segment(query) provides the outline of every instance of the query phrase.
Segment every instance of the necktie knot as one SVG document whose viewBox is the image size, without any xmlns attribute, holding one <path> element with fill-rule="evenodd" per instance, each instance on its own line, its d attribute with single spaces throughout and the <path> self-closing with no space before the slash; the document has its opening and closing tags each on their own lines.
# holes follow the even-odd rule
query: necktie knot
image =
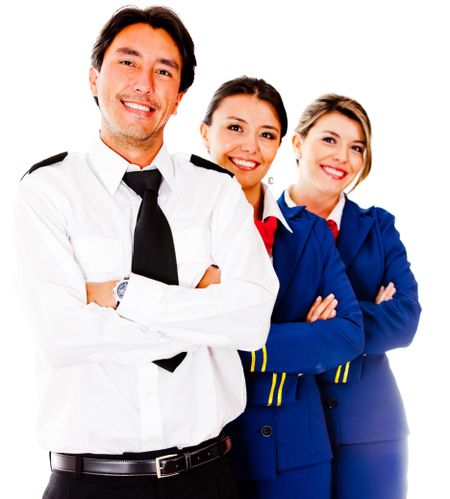
<svg viewBox="0 0 450 499">
<path fill-rule="evenodd" d="M 158 193 L 162 178 L 160 171 L 156 169 L 151 170 L 131 172 L 124 173 L 123 181 L 139 195 L 142 197 L 146 191 L 153 191 L 154 193 Z"/>
<path fill-rule="evenodd" d="M 277 218 L 273 216 L 269 216 L 263 221 L 255 219 L 254 221 L 257 228 L 261 236 L 266 247 L 267 252 L 270 254 L 272 253 L 272 248 L 274 243 L 275 233 L 277 226 Z"/>
<path fill-rule="evenodd" d="M 326 222 L 333 235 L 334 240 L 336 243 L 337 236 L 338 238 L 339 230 L 337 224 L 334 220 L 330 219 L 327 219 Z"/>
</svg>

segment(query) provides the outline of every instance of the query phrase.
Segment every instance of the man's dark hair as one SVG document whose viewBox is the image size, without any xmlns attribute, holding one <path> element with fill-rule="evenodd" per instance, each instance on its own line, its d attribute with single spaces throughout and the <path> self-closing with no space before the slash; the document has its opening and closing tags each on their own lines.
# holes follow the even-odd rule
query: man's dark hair
<svg viewBox="0 0 450 499">
<path fill-rule="evenodd" d="M 278 91 L 271 85 L 264 80 L 245 76 L 242 76 L 226 82 L 219 87 L 214 94 L 210 102 L 205 116 L 203 121 L 207 126 L 211 125 L 214 112 L 225 98 L 236 95 L 244 94 L 245 95 L 254 95 L 259 99 L 272 105 L 278 117 L 281 127 L 281 135 L 280 140 L 286 134 L 288 125 L 287 115 L 283 101 Z"/>
<path fill-rule="evenodd" d="M 142 23 L 147 24 L 153 28 L 165 30 L 171 37 L 175 43 L 180 53 L 182 59 L 181 78 L 179 92 L 185 92 L 193 83 L 196 64 L 193 41 L 189 33 L 179 17 L 174 11 L 165 7 L 157 6 L 142 9 L 135 7 L 124 7 L 118 10 L 109 20 L 102 29 L 93 47 L 91 55 L 91 63 L 94 68 L 100 71 L 106 51 L 118 33 L 128 26 L 135 24 Z"/>
</svg>

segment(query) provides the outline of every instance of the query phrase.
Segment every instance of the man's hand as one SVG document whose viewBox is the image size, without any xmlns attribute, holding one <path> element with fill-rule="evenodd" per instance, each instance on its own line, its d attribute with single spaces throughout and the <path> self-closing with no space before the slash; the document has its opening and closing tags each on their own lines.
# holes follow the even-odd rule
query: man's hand
<svg viewBox="0 0 450 499">
<path fill-rule="evenodd" d="M 109 281 L 101 283 L 96 283 L 90 282 L 86 283 L 87 301 L 88 304 L 93 302 L 103 307 L 107 307 L 116 308 L 117 303 L 116 302 L 113 295 L 113 290 L 116 285 L 118 281 Z"/>
<path fill-rule="evenodd" d="M 306 317 L 306 321 L 311 323 L 320 320 L 325 320 L 330 319 L 336 317 L 336 309 L 338 302 L 335 298 L 333 294 L 329 294 L 324 300 L 322 297 L 318 296 L 308 312 Z"/>
<path fill-rule="evenodd" d="M 220 269 L 216 266 L 212 265 L 207 268 L 207 269 L 203 276 L 199 282 L 196 287 L 199 288 L 205 288 L 212 284 L 218 284 L 221 282 L 220 279 L 221 273 Z"/>
<path fill-rule="evenodd" d="M 116 302 L 113 295 L 113 290 L 118 281 L 106 281 L 108 282 L 98 283 L 90 282 L 86 283 L 87 302 L 88 304 L 93 302 L 103 307 L 107 307 L 116 308 L 117 303 Z M 219 284 L 221 272 L 217 266 L 212 265 L 208 267 L 200 281 L 197 285 L 197 288 L 205 288 L 212 284 Z"/>
<path fill-rule="evenodd" d="M 386 287 L 382 286 L 380 288 L 377 296 L 375 299 L 375 303 L 378 304 L 382 303 L 383 301 L 387 301 L 391 300 L 396 292 L 396 290 L 395 286 L 393 282 L 389 282 L 389 283 Z"/>
</svg>

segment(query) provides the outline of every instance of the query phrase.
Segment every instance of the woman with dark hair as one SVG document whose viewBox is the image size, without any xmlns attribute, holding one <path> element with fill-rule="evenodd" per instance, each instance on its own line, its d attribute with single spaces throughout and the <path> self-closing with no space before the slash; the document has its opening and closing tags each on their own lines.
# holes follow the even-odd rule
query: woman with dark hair
<svg viewBox="0 0 450 499">
<path fill-rule="evenodd" d="M 291 209 L 277 203 L 262 180 L 268 171 L 287 129 L 286 111 L 279 93 L 264 80 L 242 77 L 223 84 L 214 94 L 201 127 L 201 133 L 212 160 L 234 173 L 254 211 L 255 220 L 280 281 L 280 289 L 273 313 L 268 341 L 262 349 L 255 352 L 240 352 L 246 378 L 248 402 L 245 412 L 228 427 L 233 439 L 233 453 L 242 498 L 328 499 L 330 495 L 331 467 L 331 454 L 320 395 L 314 375 L 338 366 L 348 357 L 353 358 L 362 351 L 361 314 L 335 247 L 333 239 L 324 221 L 302 208 Z"/>
<path fill-rule="evenodd" d="M 336 368 L 320 376 L 319 380 L 334 454 L 333 499 L 401 499 L 406 497 L 407 427 L 403 406 L 386 354 L 390 350 L 409 345 L 415 334 L 421 309 L 418 302 L 417 284 L 411 271 L 405 249 L 394 226 L 394 217 L 385 210 L 375 207 L 363 209 L 347 198 L 344 192 L 351 185 L 357 185 L 369 174 L 371 167 L 371 125 L 367 114 L 358 102 L 343 96 L 328 94 L 313 101 L 302 114 L 293 139 L 299 171 L 297 183 L 289 188 L 281 200 L 281 206 L 294 210 L 301 206 L 326 219 L 336 236 L 336 244 L 363 313 L 365 333 L 364 353 L 352 361 L 348 360 Z"/>
</svg>

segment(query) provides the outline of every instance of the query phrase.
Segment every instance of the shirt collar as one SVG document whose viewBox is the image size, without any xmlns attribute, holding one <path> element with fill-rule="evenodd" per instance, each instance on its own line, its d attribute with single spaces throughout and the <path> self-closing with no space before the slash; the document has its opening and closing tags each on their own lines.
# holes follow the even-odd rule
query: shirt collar
<svg viewBox="0 0 450 499">
<path fill-rule="evenodd" d="M 277 218 L 285 227 L 289 232 L 293 232 L 282 213 L 280 208 L 275 198 L 270 190 L 266 184 L 262 183 L 263 193 L 264 191 L 263 208 L 263 217 L 262 215 L 263 222 L 268 216 L 273 216 Z"/>
<path fill-rule="evenodd" d="M 346 199 L 345 195 L 342 191 L 339 196 L 339 199 L 337 203 L 327 218 L 329 220 L 333 220 L 337 225 L 339 231 L 340 229 L 343 211 L 345 206 Z"/>
<path fill-rule="evenodd" d="M 342 218 L 343 210 L 345 206 L 346 199 L 345 195 L 342 191 L 339 196 L 339 200 L 327 218 L 327 220 L 333 220 L 337 225 L 339 231 L 340 227 Z M 297 206 L 295 202 L 292 199 L 287 188 L 284 192 L 284 197 L 286 204 L 289 208 L 293 208 Z"/>
<path fill-rule="evenodd" d="M 292 208 L 297 207 L 297 205 L 292 199 L 289 193 L 288 189 L 287 188 L 284 192 L 284 197 L 287 207 Z"/>
<path fill-rule="evenodd" d="M 139 171 L 142 169 L 137 165 L 130 163 L 114 151 L 103 142 L 98 134 L 97 138 L 93 141 L 89 153 L 90 161 L 101 181 L 105 186 L 110 194 L 114 195 L 124 175 L 128 171 Z M 144 170 L 158 168 L 164 179 L 173 191 L 175 187 L 175 183 L 174 166 L 171 158 L 165 146 L 163 145 L 154 159 Z"/>
</svg>

